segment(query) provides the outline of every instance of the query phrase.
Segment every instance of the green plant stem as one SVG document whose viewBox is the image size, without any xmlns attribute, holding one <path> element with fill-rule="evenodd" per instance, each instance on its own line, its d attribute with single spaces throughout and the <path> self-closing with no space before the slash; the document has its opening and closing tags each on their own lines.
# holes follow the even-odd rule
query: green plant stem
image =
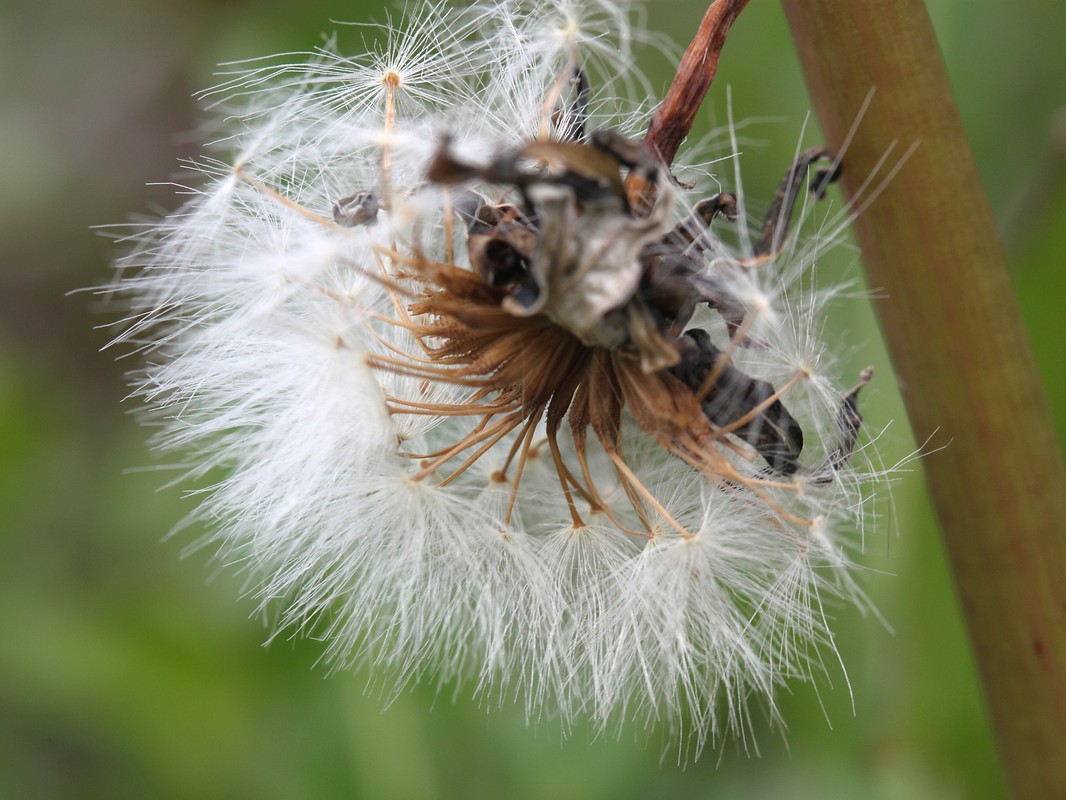
<svg viewBox="0 0 1066 800">
<path fill-rule="evenodd" d="M 883 289 L 884 298 L 876 304 L 916 437 L 946 446 L 925 458 L 925 470 L 939 518 L 1009 780 L 1018 798 L 1066 798 L 1066 470 L 1009 279 L 1005 261 L 953 100 L 948 77 L 922 0 L 782 0 L 828 145 L 841 148 L 872 88 L 873 97 L 844 156 L 845 190 L 853 197 L 887 151 L 890 162 L 915 141 L 919 145 L 881 195 L 859 216 L 856 227 L 871 285 Z"/>
</svg>

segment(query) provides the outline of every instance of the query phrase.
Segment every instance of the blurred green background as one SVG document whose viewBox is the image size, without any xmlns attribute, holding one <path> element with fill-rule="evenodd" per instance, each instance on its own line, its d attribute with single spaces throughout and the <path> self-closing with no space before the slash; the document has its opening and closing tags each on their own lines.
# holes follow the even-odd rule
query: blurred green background
<svg viewBox="0 0 1066 800">
<path fill-rule="evenodd" d="M 280 641 L 263 649 L 267 629 L 253 618 L 239 579 L 200 552 L 181 558 L 195 534 L 163 539 L 189 506 L 175 491 L 157 491 L 167 474 L 129 469 L 155 463 L 124 398 L 123 365 L 99 350 L 109 338 L 93 297 L 68 291 L 105 281 L 117 248 L 89 226 L 124 221 L 131 213 L 174 208 L 172 190 L 143 184 L 174 175 L 179 157 L 197 153 L 195 90 L 211 85 L 216 62 L 313 47 L 337 20 L 383 19 L 382 5 L 364 0 L 1 0 L 0 5 L 0 738 L 0 798 L 736 798 L 998 798 L 1005 794 L 972 663 L 919 467 L 899 483 L 877 534 L 867 539 L 865 587 L 891 628 L 844 607 L 832 611 L 854 698 L 839 674 L 817 695 L 808 685 L 781 699 L 788 732 L 758 730 L 759 757 L 730 742 L 683 770 L 630 737 L 591 740 L 585 731 L 562 743 L 550 724 L 528 729 L 518 711 L 487 713 L 473 703 L 416 687 L 387 709 L 364 693 L 367 674 L 327 675 L 316 641 Z M 985 185 L 1009 249 L 1018 292 L 1061 431 L 1066 430 L 1066 313 L 1066 59 L 1061 55 L 1066 5 L 1056 0 L 931 0 L 930 8 Z M 767 197 L 792 153 L 809 104 L 780 9 L 774 2 L 754 2 L 735 26 L 701 131 L 725 121 L 724 85 L 732 85 L 735 116 L 765 120 L 746 129 L 747 191 Z M 861 346 L 852 367 L 871 362 L 880 368 L 865 411 L 874 429 L 894 420 L 881 445 L 889 464 L 914 449 L 871 312 L 861 305 L 833 322 L 840 336 Z M 701 2 L 651 2 L 648 25 L 684 43 L 703 12 Z M 644 66 L 659 86 L 668 79 L 667 63 L 650 53 Z"/>
</svg>

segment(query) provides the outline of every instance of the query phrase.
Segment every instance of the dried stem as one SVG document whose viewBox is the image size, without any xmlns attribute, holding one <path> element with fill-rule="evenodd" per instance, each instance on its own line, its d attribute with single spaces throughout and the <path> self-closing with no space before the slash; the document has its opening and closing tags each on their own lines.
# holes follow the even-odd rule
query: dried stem
<svg viewBox="0 0 1066 800">
<path fill-rule="evenodd" d="M 839 148 L 872 87 L 877 90 L 845 157 L 844 186 L 853 194 L 893 143 L 921 143 L 880 197 L 859 218 L 856 226 L 871 284 L 883 288 L 885 297 L 877 305 L 913 427 L 920 441 L 931 434 L 948 446 L 926 458 L 926 472 L 943 531 L 1009 779 L 1018 798 L 1066 797 L 1066 593 L 1066 472 L 1010 283 L 1004 258 L 959 119 L 929 19 L 922 1 L 844 2 L 837 0 L 782 0 L 828 145 Z"/>
<path fill-rule="evenodd" d="M 662 102 L 652 115 L 644 142 L 667 167 L 671 164 L 680 146 L 690 131 L 700 107 L 716 73 L 720 54 L 732 23 L 747 4 L 748 0 L 718 0 L 710 5 L 679 64 L 674 78 Z M 654 185 L 638 174 L 631 174 L 626 181 L 626 191 L 633 208 L 648 208 L 654 199 Z"/>
</svg>

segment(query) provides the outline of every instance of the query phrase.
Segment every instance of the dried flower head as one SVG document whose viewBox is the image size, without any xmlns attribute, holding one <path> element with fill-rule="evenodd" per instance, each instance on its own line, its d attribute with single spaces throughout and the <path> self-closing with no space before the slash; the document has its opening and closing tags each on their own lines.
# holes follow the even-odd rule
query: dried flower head
<svg viewBox="0 0 1066 800">
<path fill-rule="evenodd" d="M 830 377 L 834 355 L 818 338 L 824 309 L 836 290 L 812 286 L 808 272 L 844 225 L 824 218 L 817 240 L 794 235 L 840 170 L 832 153 L 809 149 L 789 167 L 762 223 L 750 226 L 741 193 L 705 195 L 680 183 L 655 148 L 632 137 L 646 124 L 647 110 L 627 100 L 642 83 L 632 66 L 630 12 L 610 0 L 486 3 L 460 10 L 429 4 L 386 32 L 384 49 L 351 59 L 325 47 L 304 63 L 247 65 L 208 97 L 225 97 L 228 159 L 192 163 L 199 180 L 181 210 L 138 231 L 117 288 L 134 306 L 119 340 L 139 346 L 147 365 L 133 377 L 163 448 L 189 454 L 187 479 L 203 489 L 194 519 L 206 521 L 224 555 L 251 571 L 264 609 L 281 609 L 277 629 L 322 635 L 336 665 L 365 661 L 397 687 L 418 679 L 472 683 L 477 694 L 499 700 L 519 698 L 531 716 L 589 717 L 604 728 L 625 717 L 665 722 L 696 750 L 726 731 L 746 729 L 748 697 L 765 697 L 772 716 L 777 688 L 821 670 L 820 647 L 833 647 L 821 603 L 828 596 L 856 597 L 843 530 L 861 525 L 864 500 L 851 458 L 859 432 L 858 393 L 869 371 L 849 390 Z M 738 231 L 729 245 L 712 228 Z"/>
</svg>

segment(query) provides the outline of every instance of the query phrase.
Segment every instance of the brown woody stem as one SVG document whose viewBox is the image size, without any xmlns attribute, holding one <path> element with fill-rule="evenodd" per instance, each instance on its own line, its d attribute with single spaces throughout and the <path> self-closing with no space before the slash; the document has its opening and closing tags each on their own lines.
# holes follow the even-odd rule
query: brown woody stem
<svg viewBox="0 0 1066 800">
<path fill-rule="evenodd" d="M 652 115 L 644 142 L 666 167 L 671 164 L 681 144 L 690 132 L 697 114 L 716 73 L 720 54 L 732 23 L 747 4 L 748 0 L 718 0 L 710 5 L 679 64 L 674 78 L 662 102 Z M 634 208 L 648 207 L 655 188 L 639 175 L 631 175 L 626 182 L 627 194 Z"/>
<path fill-rule="evenodd" d="M 1018 798 L 1066 798 L 1066 471 L 990 214 L 963 131 L 929 18 L 922 0 L 846 2 L 839 0 L 782 0 L 828 146 L 840 148 L 872 89 L 876 91 L 844 157 L 844 186 L 853 197 L 887 151 L 919 142 L 911 157 L 855 224 L 871 284 L 884 290 L 878 310 L 917 440 L 932 436 L 946 447 L 925 458 L 925 467 L 1010 782 Z"/>
</svg>

